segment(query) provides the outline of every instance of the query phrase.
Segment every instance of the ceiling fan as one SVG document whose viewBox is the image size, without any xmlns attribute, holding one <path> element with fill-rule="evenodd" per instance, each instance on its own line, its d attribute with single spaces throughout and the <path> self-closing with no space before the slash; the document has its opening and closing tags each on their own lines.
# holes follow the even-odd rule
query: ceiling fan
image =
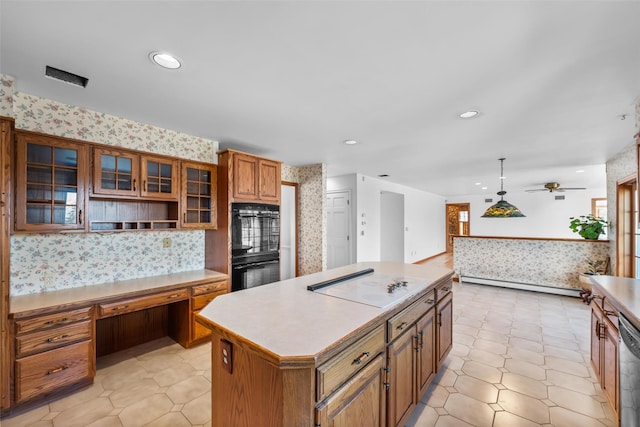
<svg viewBox="0 0 640 427">
<path fill-rule="evenodd" d="M 538 189 L 524 190 L 527 192 L 531 192 L 548 191 L 553 193 L 554 192 L 563 192 L 569 190 L 585 190 L 587 189 L 583 187 L 579 188 L 577 187 L 571 188 L 565 187 L 561 187 L 559 183 L 555 182 L 550 182 L 545 184 L 544 183 L 544 188 L 540 189 Z"/>
</svg>

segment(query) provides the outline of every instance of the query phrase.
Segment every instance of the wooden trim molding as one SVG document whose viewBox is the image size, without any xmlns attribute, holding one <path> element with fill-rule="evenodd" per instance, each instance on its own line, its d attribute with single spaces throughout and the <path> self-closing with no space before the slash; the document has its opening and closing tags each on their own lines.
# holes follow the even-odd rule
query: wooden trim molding
<svg viewBox="0 0 640 427">
<path fill-rule="evenodd" d="M 413 264 L 420 264 L 428 261 L 445 254 L 447 253 L 445 250 L 444 252 L 438 253 L 429 257 L 413 262 Z M 458 236 L 453 236 L 456 237 Z"/>
<path fill-rule="evenodd" d="M 299 277 L 299 259 L 298 255 L 299 251 L 299 232 L 298 228 L 299 220 L 298 218 L 299 214 L 299 183 L 286 181 L 281 181 L 281 185 L 292 186 L 295 188 L 295 216 L 294 220 L 295 222 L 294 226 L 295 230 L 295 236 L 294 236 L 296 248 L 295 255 L 295 277 Z"/>
<path fill-rule="evenodd" d="M 465 238 L 488 239 L 492 239 L 515 240 L 524 240 L 547 241 L 562 241 L 571 242 L 604 243 L 608 243 L 610 240 L 601 240 L 581 239 L 553 238 L 524 237 L 495 236 L 468 236 L 458 235 L 453 238 Z"/>
</svg>

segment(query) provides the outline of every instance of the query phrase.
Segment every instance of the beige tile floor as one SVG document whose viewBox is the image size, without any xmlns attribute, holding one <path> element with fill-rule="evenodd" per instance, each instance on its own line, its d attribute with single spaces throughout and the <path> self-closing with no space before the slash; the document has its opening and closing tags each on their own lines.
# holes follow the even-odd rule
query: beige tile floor
<svg viewBox="0 0 640 427">
<path fill-rule="evenodd" d="M 454 284 L 454 346 L 447 362 L 407 423 L 407 427 L 448 426 L 551 426 L 564 427 L 615 426 L 613 418 L 589 365 L 589 308 L 574 298 L 466 284 Z M 1 421 L 2 427 L 145 426 L 210 426 L 210 345 L 205 345 L 187 350 L 166 338 L 99 359 L 97 375 L 93 386 L 67 397 Z"/>
</svg>

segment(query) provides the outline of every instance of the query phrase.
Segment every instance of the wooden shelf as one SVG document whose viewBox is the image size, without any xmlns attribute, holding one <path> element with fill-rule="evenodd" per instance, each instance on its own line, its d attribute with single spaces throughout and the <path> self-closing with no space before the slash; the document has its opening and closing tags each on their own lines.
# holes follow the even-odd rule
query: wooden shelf
<svg viewBox="0 0 640 427">
<path fill-rule="evenodd" d="M 154 220 L 152 221 L 91 221 L 90 230 L 93 231 L 123 231 L 146 230 L 159 230 L 176 229 L 178 226 L 178 220 Z"/>
</svg>

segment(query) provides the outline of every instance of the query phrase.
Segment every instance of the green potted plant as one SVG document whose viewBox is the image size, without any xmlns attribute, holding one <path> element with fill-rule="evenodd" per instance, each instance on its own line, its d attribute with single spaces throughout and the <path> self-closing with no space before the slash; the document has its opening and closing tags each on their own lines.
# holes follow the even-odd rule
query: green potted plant
<svg viewBox="0 0 640 427">
<path fill-rule="evenodd" d="M 607 221 L 589 214 L 590 215 L 583 215 L 576 217 L 570 217 L 570 223 L 569 227 L 574 233 L 578 232 L 581 237 L 594 240 L 598 239 L 602 233 L 603 235 L 608 224 Z"/>
</svg>

